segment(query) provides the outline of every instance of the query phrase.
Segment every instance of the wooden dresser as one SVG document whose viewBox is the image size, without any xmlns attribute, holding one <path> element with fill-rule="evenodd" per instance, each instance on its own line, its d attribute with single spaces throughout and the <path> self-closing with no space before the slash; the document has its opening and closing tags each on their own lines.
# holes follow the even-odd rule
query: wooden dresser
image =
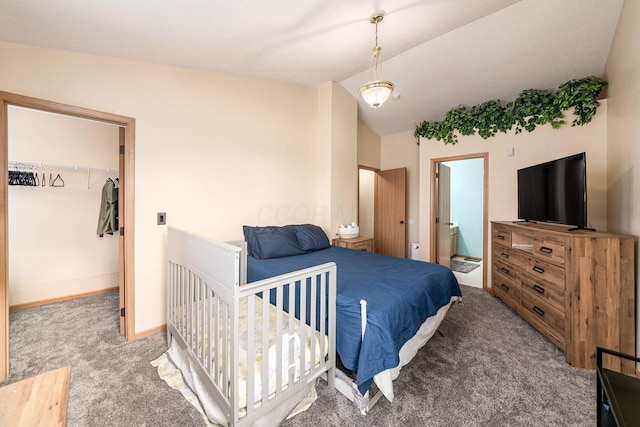
<svg viewBox="0 0 640 427">
<path fill-rule="evenodd" d="M 634 236 L 580 230 L 568 231 L 568 227 L 546 224 L 499 222 L 492 222 L 492 292 L 556 345 L 565 352 L 567 362 L 575 367 L 596 369 L 596 346 L 635 355 L 635 321 Z M 632 373 L 634 369 L 633 363 L 612 359 L 606 363 L 610 368 Z"/>
<path fill-rule="evenodd" d="M 362 251 L 373 252 L 373 238 L 369 237 L 364 237 L 359 237 L 347 239 L 335 238 L 332 241 L 332 245 L 350 249 L 358 250 Z"/>
</svg>

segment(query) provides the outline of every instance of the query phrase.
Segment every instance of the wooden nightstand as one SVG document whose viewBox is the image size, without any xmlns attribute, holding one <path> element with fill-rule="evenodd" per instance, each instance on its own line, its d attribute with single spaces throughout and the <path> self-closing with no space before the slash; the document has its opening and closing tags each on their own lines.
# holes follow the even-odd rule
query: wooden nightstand
<svg viewBox="0 0 640 427">
<path fill-rule="evenodd" d="M 332 241 L 332 245 L 350 249 L 371 252 L 374 250 L 373 238 L 369 237 L 365 237 L 361 236 L 356 238 L 347 239 L 335 238 Z"/>
</svg>

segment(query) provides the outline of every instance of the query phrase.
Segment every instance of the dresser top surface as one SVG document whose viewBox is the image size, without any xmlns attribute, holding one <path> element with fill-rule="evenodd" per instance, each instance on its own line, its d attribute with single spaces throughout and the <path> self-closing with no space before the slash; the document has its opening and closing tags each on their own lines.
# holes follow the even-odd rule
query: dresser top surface
<svg viewBox="0 0 640 427">
<path fill-rule="evenodd" d="M 494 221 L 491 221 L 492 224 L 506 225 L 507 226 L 515 227 L 520 230 L 526 230 L 550 232 L 563 237 L 580 237 L 609 238 L 613 237 L 618 238 L 623 238 L 636 239 L 637 237 L 632 235 L 612 233 L 597 231 L 583 230 L 585 229 L 570 230 L 575 227 L 570 226 L 550 223 L 534 222 L 495 221 Z"/>
</svg>

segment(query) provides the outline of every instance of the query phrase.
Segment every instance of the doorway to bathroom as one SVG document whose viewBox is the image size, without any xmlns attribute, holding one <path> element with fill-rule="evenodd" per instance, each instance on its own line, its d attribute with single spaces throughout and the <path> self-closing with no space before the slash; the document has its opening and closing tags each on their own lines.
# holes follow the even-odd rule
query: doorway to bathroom
<svg viewBox="0 0 640 427">
<path fill-rule="evenodd" d="M 431 261 L 449 266 L 462 284 L 486 289 L 486 269 L 485 256 L 487 249 L 487 228 L 486 221 L 487 215 L 488 157 L 487 153 L 436 159 L 432 159 L 432 186 L 431 235 L 436 237 L 431 241 Z"/>
</svg>

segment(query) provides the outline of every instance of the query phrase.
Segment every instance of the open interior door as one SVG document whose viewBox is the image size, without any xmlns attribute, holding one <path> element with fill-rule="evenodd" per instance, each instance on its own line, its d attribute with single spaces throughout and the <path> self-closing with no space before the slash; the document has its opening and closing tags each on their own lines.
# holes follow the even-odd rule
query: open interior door
<svg viewBox="0 0 640 427">
<path fill-rule="evenodd" d="M 374 223 L 374 250 L 378 253 L 405 258 L 407 248 L 406 241 L 406 168 L 377 171 L 375 182 Z"/>
<path fill-rule="evenodd" d="M 9 374 L 9 302 L 8 279 L 8 170 L 8 138 L 7 123 L 8 117 L 7 108 L 7 104 L 3 98 L 0 98 L 1 105 L 0 116 L 0 151 L 0 243 L 2 250 L 0 254 L 0 381 L 5 380 Z"/>
<path fill-rule="evenodd" d="M 450 229 L 450 168 L 442 163 L 436 163 L 436 170 L 437 208 L 436 226 L 437 252 L 437 263 L 445 266 L 450 267 L 451 246 Z"/>
<path fill-rule="evenodd" d="M 126 327 L 125 294 L 125 258 L 124 254 L 125 246 L 123 233 L 119 232 L 119 298 L 120 320 L 120 334 L 126 337 Z M 118 224 L 121 231 L 124 225 L 124 194 L 125 166 L 124 168 L 125 158 L 124 152 L 125 144 L 125 127 L 119 127 L 119 175 L 118 179 L 119 183 L 118 188 Z"/>
</svg>

